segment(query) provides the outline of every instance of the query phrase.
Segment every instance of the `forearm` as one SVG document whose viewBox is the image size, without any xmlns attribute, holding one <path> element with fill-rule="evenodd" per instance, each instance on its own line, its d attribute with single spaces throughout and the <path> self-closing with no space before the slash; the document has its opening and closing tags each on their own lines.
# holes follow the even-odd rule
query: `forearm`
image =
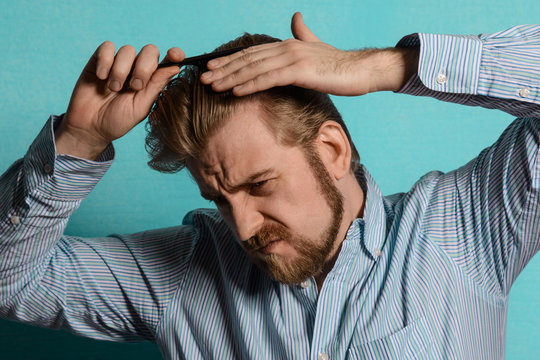
<svg viewBox="0 0 540 360">
<path fill-rule="evenodd" d="M 82 238 L 62 235 L 68 219 L 101 178 L 112 163 L 113 149 L 109 147 L 94 161 L 55 154 L 53 128 L 50 120 L 30 148 L 24 159 L 14 164 L 0 179 L 0 317 L 51 328 L 63 328 L 78 334 L 98 339 L 127 341 L 138 340 L 152 340 L 163 310 L 176 289 L 183 274 L 179 269 L 183 269 L 191 254 L 184 249 L 190 249 L 196 232 L 187 227 L 172 228 L 129 235 L 94 238 Z M 174 252 L 179 252 L 185 256 L 168 256 Z"/>
<path fill-rule="evenodd" d="M 76 209 L 82 200 L 93 188 L 110 164 L 93 165 L 84 160 L 72 159 L 66 162 L 63 158 L 58 159 L 55 152 L 52 125 L 53 117 L 43 129 L 32 145 L 24 158 L 12 166 L 0 179 L 0 223 L 0 300 L 4 303 L 26 286 L 25 281 L 31 281 L 29 275 L 38 276 L 37 270 L 47 259 L 56 243 L 61 236 L 69 217 Z M 106 156 L 112 156 L 111 148 Z"/>
<path fill-rule="evenodd" d="M 389 91 L 397 91 L 402 88 L 413 75 L 417 73 L 418 65 L 419 47 L 413 47 L 401 48 L 395 47 L 396 48 L 376 49 L 370 49 L 357 51 L 358 61 L 356 64 L 357 69 L 350 73 L 365 74 L 365 69 L 369 69 L 369 76 L 367 82 L 373 86 L 366 92 Z M 363 81 L 367 80 L 361 77 L 358 81 Z"/>
</svg>

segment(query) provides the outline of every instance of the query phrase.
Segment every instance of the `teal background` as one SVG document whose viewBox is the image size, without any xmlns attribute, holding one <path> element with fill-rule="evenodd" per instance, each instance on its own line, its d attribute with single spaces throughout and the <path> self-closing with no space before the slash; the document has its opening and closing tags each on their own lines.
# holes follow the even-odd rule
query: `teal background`
<svg viewBox="0 0 540 360">
<path fill-rule="evenodd" d="M 74 84 L 87 59 L 101 42 L 111 39 L 118 47 L 128 43 L 139 49 L 146 43 L 155 43 L 164 54 L 169 46 L 180 46 L 188 56 L 206 52 L 246 31 L 266 33 L 283 38 L 290 37 L 289 28 L 290 18 L 295 11 L 302 11 L 307 25 L 324 41 L 343 49 L 392 46 L 404 35 L 415 32 L 475 34 L 503 30 L 513 25 L 538 22 L 539 0 L 511 1 L 493 0 L 489 1 L 459 0 L 445 1 L 398 0 L 376 1 L 288 1 L 254 2 L 234 0 L 208 1 L 125 1 L 1 1 L 0 6 L 0 112 L 0 171 L 4 171 L 16 159 L 22 156 L 51 113 L 59 114 L 65 111 Z M 359 98 L 334 98 L 349 126 L 364 162 L 385 194 L 406 191 L 422 175 L 431 170 L 449 171 L 465 163 L 494 141 L 513 118 L 501 112 L 442 103 L 434 100 L 380 92 Z M 71 235 L 88 236 L 106 235 L 113 232 L 126 233 L 178 224 L 187 211 L 196 207 L 209 207 L 209 203 L 200 197 L 194 183 L 184 174 L 164 175 L 151 171 L 146 164 L 147 158 L 143 145 L 145 133 L 142 125 L 115 143 L 117 152 L 115 164 L 71 219 L 66 232 Z M 142 359 L 161 358 L 155 344 L 117 344 L 78 338 L 66 332 L 45 330 L 0 320 L 0 359 Z M 534 258 L 515 283 L 510 296 L 507 335 L 507 359 L 535 359 L 540 351 L 537 335 L 540 330 L 540 285 L 535 276 L 540 272 L 540 257 Z"/>
</svg>

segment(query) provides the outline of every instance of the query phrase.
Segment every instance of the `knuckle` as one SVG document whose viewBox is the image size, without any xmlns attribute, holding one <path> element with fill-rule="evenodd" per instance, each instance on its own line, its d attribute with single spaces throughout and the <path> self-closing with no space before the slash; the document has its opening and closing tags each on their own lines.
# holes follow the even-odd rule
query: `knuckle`
<svg viewBox="0 0 540 360">
<path fill-rule="evenodd" d="M 294 39 L 288 39 L 283 41 L 283 46 L 287 49 L 292 49 L 296 47 L 297 43 L 298 42 Z"/>
<path fill-rule="evenodd" d="M 145 79 L 149 78 L 151 76 L 152 72 L 152 71 L 150 68 L 146 67 L 140 67 L 142 68 L 137 68 L 136 71 L 133 76 L 138 78 Z"/>
<path fill-rule="evenodd" d="M 215 77 L 217 78 L 221 78 L 225 76 L 225 71 L 227 67 L 227 65 L 225 65 L 225 66 L 211 71 L 213 72 Z"/>
<path fill-rule="evenodd" d="M 151 52 L 156 53 L 159 55 L 159 50 L 157 46 L 153 44 L 147 44 L 140 50 L 143 51 L 147 51 Z"/>
<path fill-rule="evenodd" d="M 239 77 L 239 76 L 238 72 L 232 72 L 232 73 L 225 77 L 224 79 L 225 81 L 229 81 L 236 82 Z"/>
<path fill-rule="evenodd" d="M 247 89 L 249 89 L 258 90 L 257 86 L 257 82 L 256 79 L 250 79 L 244 84 Z"/>
<path fill-rule="evenodd" d="M 124 45 L 119 49 L 119 53 L 121 51 L 131 55 L 135 55 L 136 53 L 136 52 L 135 48 L 131 45 Z"/>
<path fill-rule="evenodd" d="M 143 49 L 154 50 L 158 50 L 157 46 L 153 44 L 147 44 L 143 46 Z"/>
<path fill-rule="evenodd" d="M 247 66 L 250 70 L 251 69 L 255 68 L 263 64 L 264 60 L 265 59 L 256 59 L 258 60 L 254 60 Z"/>
<path fill-rule="evenodd" d="M 111 53 L 114 57 L 114 45 L 113 43 L 109 41 L 105 41 L 98 47 L 96 52 L 95 53 L 96 58 L 100 61 L 106 60 L 110 57 Z"/>
<path fill-rule="evenodd" d="M 110 56 L 104 51 L 98 51 L 96 55 L 97 60 L 101 63 L 104 62 L 110 61 Z"/>
<path fill-rule="evenodd" d="M 114 44 L 110 41 L 106 40 L 108 41 L 104 41 L 99 47 L 101 49 L 106 48 L 110 48 L 110 47 L 114 48 Z"/>
<path fill-rule="evenodd" d="M 294 56 L 296 56 L 297 55 L 300 48 L 300 43 L 299 45 L 298 41 L 293 39 L 293 40 L 284 44 L 284 48 L 286 52 Z"/>
<path fill-rule="evenodd" d="M 269 80 L 272 80 L 278 78 L 283 72 L 283 70 L 281 69 L 274 69 L 272 70 L 271 70 L 265 74 L 264 73 L 265 77 Z"/>
<path fill-rule="evenodd" d="M 252 53 L 247 51 L 249 49 L 244 49 L 243 51 L 242 49 L 242 54 L 240 58 L 243 62 L 247 62 L 245 63 L 251 62 L 252 58 Z"/>
</svg>

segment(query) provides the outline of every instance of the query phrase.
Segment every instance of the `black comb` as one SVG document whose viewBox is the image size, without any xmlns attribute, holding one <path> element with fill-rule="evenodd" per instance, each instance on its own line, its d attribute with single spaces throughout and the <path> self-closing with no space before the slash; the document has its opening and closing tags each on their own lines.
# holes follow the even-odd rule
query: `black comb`
<svg viewBox="0 0 540 360">
<path fill-rule="evenodd" d="M 232 54 L 247 48 L 254 45 L 246 45 L 248 46 L 243 46 L 225 50 L 204 54 L 191 57 L 187 58 L 180 62 L 171 62 L 161 63 L 157 66 L 160 68 L 172 66 L 176 66 L 180 67 L 188 65 L 196 65 L 205 64 L 209 61 L 213 59 Z"/>
</svg>

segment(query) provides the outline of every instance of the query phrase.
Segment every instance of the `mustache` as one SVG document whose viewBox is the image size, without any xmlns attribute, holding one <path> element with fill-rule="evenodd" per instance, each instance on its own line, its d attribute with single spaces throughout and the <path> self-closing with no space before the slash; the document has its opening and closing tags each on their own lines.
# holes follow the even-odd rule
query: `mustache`
<svg viewBox="0 0 540 360">
<path fill-rule="evenodd" d="M 288 230 L 283 226 L 279 224 L 269 224 L 263 226 L 256 234 L 245 241 L 243 243 L 244 248 L 248 251 L 254 251 L 259 249 L 269 244 L 270 242 L 278 240 L 282 240 L 290 238 L 291 236 Z"/>
</svg>

